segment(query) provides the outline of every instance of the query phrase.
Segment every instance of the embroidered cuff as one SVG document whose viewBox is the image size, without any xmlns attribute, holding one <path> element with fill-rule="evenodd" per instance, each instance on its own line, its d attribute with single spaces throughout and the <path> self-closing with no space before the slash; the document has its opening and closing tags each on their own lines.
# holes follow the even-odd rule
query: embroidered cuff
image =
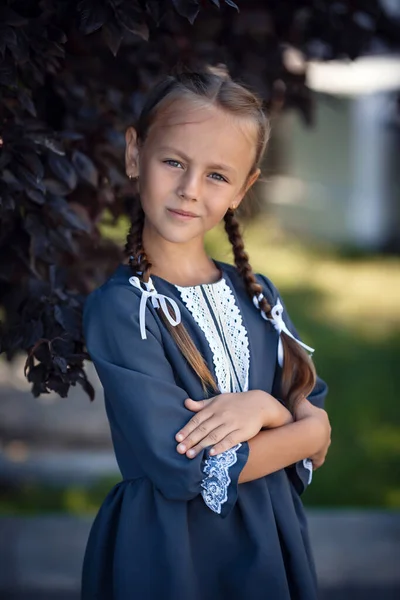
<svg viewBox="0 0 400 600">
<path fill-rule="evenodd" d="M 312 481 L 313 473 L 313 465 L 311 460 L 307 458 L 294 464 L 286 468 L 286 471 L 290 480 L 294 486 L 297 492 L 301 495 Z"/>
<path fill-rule="evenodd" d="M 210 456 L 205 460 L 205 464 L 203 470 L 206 475 L 202 482 L 202 496 L 205 503 L 211 510 L 223 517 L 227 516 L 236 502 L 238 490 L 238 479 L 241 472 L 247 461 L 249 453 L 249 447 L 247 442 L 243 442 L 224 452 L 215 456 Z"/>
</svg>

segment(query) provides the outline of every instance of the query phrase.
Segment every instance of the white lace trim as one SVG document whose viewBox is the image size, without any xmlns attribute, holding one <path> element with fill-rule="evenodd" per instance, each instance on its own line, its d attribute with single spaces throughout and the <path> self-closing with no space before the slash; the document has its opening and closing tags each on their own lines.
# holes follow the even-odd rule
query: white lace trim
<svg viewBox="0 0 400 600">
<path fill-rule="evenodd" d="M 312 479 L 313 475 L 313 464 L 311 459 L 305 458 L 307 459 L 303 459 L 303 466 L 309 471 L 308 480 L 308 485 L 311 484 Z"/>
<path fill-rule="evenodd" d="M 176 286 L 181 295 L 183 301 L 204 334 L 212 352 L 218 387 L 222 393 L 248 391 L 249 366 L 250 358 L 247 332 L 243 324 L 242 317 L 231 289 L 223 279 L 217 283 L 202 286 L 184 287 Z M 221 337 L 205 297 L 211 306 L 215 318 L 219 325 L 228 348 L 225 347 L 224 341 Z"/>
<path fill-rule="evenodd" d="M 237 456 L 236 451 L 243 445 L 239 443 L 232 448 L 214 457 L 211 457 L 205 461 L 204 472 L 208 475 L 201 484 L 204 489 L 202 496 L 206 504 L 210 509 L 219 514 L 221 513 L 222 504 L 226 502 L 228 498 L 227 490 L 231 480 L 228 473 L 229 468 L 237 462 Z"/>
<path fill-rule="evenodd" d="M 247 391 L 249 380 L 249 367 L 250 359 L 248 338 L 239 308 L 236 303 L 232 291 L 223 278 L 218 283 L 200 286 L 184 287 L 176 286 L 181 295 L 183 301 L 204 334 L 212 352 L 218 387 L 222 393 Z M 208 458 L 205 462 L 204 472 L 207 476 L 201 484 L 203 488 L 202 496 L 206 505 L 220 515 L 222 506 L 228 499 L 228 487 L 231 482 L 229 475 L 229 470 L 237 461 L 237 451 L 242 444 L 236 446 L 215 456 Z M 216 325 L 216 320 L 222 333 L 222 336 Z"/>
</svg>

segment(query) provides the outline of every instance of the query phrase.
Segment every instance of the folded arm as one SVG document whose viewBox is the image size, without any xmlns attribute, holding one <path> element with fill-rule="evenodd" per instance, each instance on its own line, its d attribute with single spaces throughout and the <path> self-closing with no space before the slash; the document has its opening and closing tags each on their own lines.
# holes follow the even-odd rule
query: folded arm
<svg viewBox="0 0 400 600">
<path fill-rule="evenodd" d="M 302 419 L 274 429 L 264 430 L 249 440 L 249 458 L 239 477 L 239 484 L 266 476 L 271 473 L 289 466 L 317 453 L 327 442 L 330 437 L 330 427 L 328 418 L 324 410 L 313 407 L 312 413 Z"/>
<path fill-rule="evenodd" d="M 152 309 L 147 308 L 146 323 L 147 340 L 141 339 L 139 319 L 140 297 L 132 286 L 106 285 L 90 295 L 85 305 L 83 324 L 86 346 L 104 389 L 106 407 L 111 426 L 126 451 L 159 491 L 168 499 L 188 501 L 201 494 L 206 501 L 209 497 L 204 486 L 211 488 L 212 476 L 209 472 L 206 449 L 202 451 L 192 460 L 177 452 L 175 435 L 187 422 L 192 413 L 183 404 L 189 394 L 176 383 L 172 366 L 165 354 L 160 328 Z M 248 456 L 248 446 L 246 441 L 232 452 L 232 464 L 229 468 L 229 485 L 220 489 L 221 498 L 215 504 L 222 517 L 228 513 L 236 501 L 238 476 Z M 221 481 L 226 474 L 221 471 Z"/>
</svg>

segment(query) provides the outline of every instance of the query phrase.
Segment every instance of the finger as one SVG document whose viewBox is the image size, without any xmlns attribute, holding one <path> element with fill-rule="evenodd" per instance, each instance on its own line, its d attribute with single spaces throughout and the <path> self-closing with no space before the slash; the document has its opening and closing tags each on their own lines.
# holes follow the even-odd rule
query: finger
<svg viewBox="0 0 400 600">
<path fill-rule="evenodd" d="M 218 443 L 213 446 L 210 450 L 210 455 L 213 456 L 230 449 L 236 445 L 241 441 L 240 434 L 240 430 L 235 430 L 230 433 L 222 440 Z"/>
<path fill-rule="evenodd" d="M 215 416 L 211 416 L 210 418 L 203 421 L 194 429 L 191 432 L 182 442 L 178 444 L 177 449 L 178 452 L 184 453 L 194 446 L 202 440 L 211 432 L 218 426 L 222 425 L 221 420 Z"/>
<path fill-rule="evenodd" d="M 197 414 L 195 414 L 181 430 L 175 435 L 175 439 L 179 442 L 183 441 L 190 433 L 204 421 L 211 416 L 211 413 L 203 410 L 199 410 Z M 205 401 L 198 401 L 199 404 Z"/>
<path fill-rule="evenodd" d="M 184 403 L 186 408 L 187 408 L 192 411 L 197 411 L 201 410 L 205 408 L 211 403 L 212 399 L 207 399 L 196 401 L 189 398 L 187 399 L 186 399 Z"/>
<path fill-rule="evenodd" d="M 222 424 L 214 428 L 208 433 L 209 434 L 185 453 L 189 458 L 193 458 L 200 452 L 205 448 L 217 443 L 228 437 L 231 432 L 231 430 L 226 424 Z"/>
</svg>

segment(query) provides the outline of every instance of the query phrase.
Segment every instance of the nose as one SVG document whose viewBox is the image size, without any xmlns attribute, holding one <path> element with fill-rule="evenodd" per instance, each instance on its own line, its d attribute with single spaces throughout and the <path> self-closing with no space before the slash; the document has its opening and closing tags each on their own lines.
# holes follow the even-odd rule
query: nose
<svg viewBox="0 0 400 600">
<path fill-rule="evenodd" d="M 201 179 L 200 175 L 188 169 L 186 172 L 184 172 L 179 182 L 178 189 L 177 191 L 179 196 L 184 199 L 197 201 L 200 197 L 201 187 Z"/>
</svg>

